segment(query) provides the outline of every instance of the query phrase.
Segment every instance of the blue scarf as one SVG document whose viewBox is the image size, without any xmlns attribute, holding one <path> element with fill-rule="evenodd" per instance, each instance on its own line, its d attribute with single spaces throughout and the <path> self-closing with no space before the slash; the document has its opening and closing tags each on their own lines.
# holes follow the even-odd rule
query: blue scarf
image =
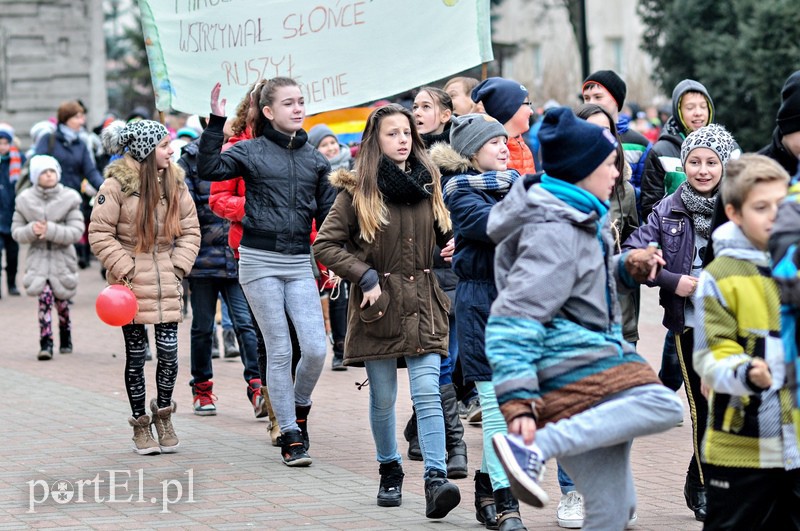
<svg viewBox="0 0 800 531">
<path fill-rule="evenodd" d="M 595 196 L 587 191 L 575 185 L 562 180 L 554 178 L 544 174 L 541 179 L 541 185 L 544 189 L 569 205 L 584 213 L 589 214 L 593 212 L 597 213 L 598 219 L 602 219 L 609 212 L 609 203 L 601 201 Z"/>
</svg>

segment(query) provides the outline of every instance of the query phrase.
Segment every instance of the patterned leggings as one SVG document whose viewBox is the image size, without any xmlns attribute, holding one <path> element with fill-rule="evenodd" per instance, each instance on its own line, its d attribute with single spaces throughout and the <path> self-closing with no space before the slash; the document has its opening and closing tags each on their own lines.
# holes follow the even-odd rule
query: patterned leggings
<svg viewBox="0 0 800 531">
<path fill-rule="evenodd" d="M 147 338 L 145 326 L 141 324 L 130 324 L 122 327 L 125 342 L 126 354 L 125 381 L 133 418 L 137 419 L 146 414 L 145 403 L 146 388 L 144 371 L 145 361 L 145 346 Z M 177 343 L 178 323 L 160 323 L 155 325 L 155 332 L 157 359 L 156 377 L 157 391 L 157 404 L 159 408 L 168 407 L 171 403 L 173 391 L 178 372 Z"/>
<path fill-rule="evenodd" d="M 69 301 L 55 298 L 50 283 L 46 281 L 43 290 L 38 299 L 39 303 L 38 314 L 40 329 L 40 338 L 52 338 L 52 323 L 51 308 L 55 305 L 59 319 L 59 329 L 62 334 L 71 330 L 71 324 L 69 312 Z"/>
</svg>

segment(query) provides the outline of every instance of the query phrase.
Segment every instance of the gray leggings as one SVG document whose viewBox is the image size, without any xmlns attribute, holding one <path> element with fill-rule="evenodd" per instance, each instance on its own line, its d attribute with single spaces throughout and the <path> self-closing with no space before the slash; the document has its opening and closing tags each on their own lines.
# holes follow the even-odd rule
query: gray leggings
<svg viewBox="0 0 800 531">
<path fill-rule="evenodd" d="M 323 369 L 327 345 L 319 295 L 315 280 L 310 276 L 305 279 L 284 279 L 277 277 L 265 277 L 246 283 L 242 287 L 263 335 L 267 353 L 267 386 L 272 406 L 282 433 L 299 429 L 296 422 L 295 405 L 304 406 L 311 405 L 311 395 Z M 301 351 L 301 358 L 297 365 L 294 384 L 291 375 L 292 350 L 286 313 L 288 313 L 296 329 Z"/>
<path fill-rule="evenodd" d="M 556 458 L 574 481 L 576 488 L 584 497 L 585 522 L 583 530 L 622 530 L 636 509 L 636 496 L 630 464 L 630 448 L 634 438 L 661 432 L 675 427 L 682 418 L 684 407 L 673 391 L 660 384 L 652 384 L 632 388 L 614 395 L 605 401 L 585 411 L 537 430 L 535 441 L 546 459 Z"/>
</svg>

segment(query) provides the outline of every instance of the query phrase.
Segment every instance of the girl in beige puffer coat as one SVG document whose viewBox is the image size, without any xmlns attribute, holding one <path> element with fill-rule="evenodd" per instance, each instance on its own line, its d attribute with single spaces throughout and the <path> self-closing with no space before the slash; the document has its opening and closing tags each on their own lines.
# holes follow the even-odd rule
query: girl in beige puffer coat
<svg viewBox="0 0 800 531">
<path fill-rule="evenodd" d="M 29 177 L 33 186 L 22 191 L 17 198 L 11 228 L 13 237 L 18 243 L 29 244 L 24 281 L 25 293 L 39 298 L 40 349 L 38 355 L 39 361 L 52 359 L 53 349 L 51 308 L 55 305 L 59 317 L 60 351 L 63 355 L 72 352 L 69 300 L 76 294 L 78 281 L 78 262 L 74 244 L 80 240 L 84 229 L 84 220 L 81 210 L 81 196 L 75 191 L 60 184 L 61 166 L 55 158 L 47 155 L 37 155 L 30 160 Z"/>
<path fill-rule="evenodd" d="M 172 395 L 177 374 L 177 325 L 182 319 L 182 279 L 191 269 L 199 250 L 200 230 L 194 203 L 183 180 L 183 171 L 171 161 L 170 137 L 167 128 L 155 121 L 143 120 L 127 124 L 115 121 L 101 134 L 107 154 L 125 154 L 105 168 L 106 179 L 97 194 L 89 228 L 89 241 L 93 252 L 107 270 L 107 282 L 127 284 L 137 297 L 138 310 L 132 322 L 122 327 L 126 350 L 125 380 L 132 413 L 129 423 L 134 429 L 134 451 L 141 454 L 173 453 L 180 444 L 171 423 L 171 414 L 176 408 Z M 156 371 L 157 397 L 151 401 L 152 423 L 156 425 L 159 441 L 154 441 L 150 427 L 151 417 L 146 414 L 144 370 L 146 334 L 144 324 L 154 324 L 158 362 Z"/>
</svg>

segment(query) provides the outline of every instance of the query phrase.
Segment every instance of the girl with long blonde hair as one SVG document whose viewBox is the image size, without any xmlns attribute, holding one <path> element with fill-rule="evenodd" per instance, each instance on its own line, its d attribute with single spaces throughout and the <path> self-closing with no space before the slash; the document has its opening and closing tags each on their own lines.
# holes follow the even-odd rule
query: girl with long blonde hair
<svg viewBox="0 0 800 531">
<path fill-rule="evenodd" d="M 398 105 L 393 104 L 374 110 L 368 118 L 354 173 L 342 168 L 331 174 L 330 183 L 341 190 L 312 247 L 318 260 L 338 275 L 352 282 L 344 365 L 365 365 L 370 383 L 370 422 L 379 464 L 380 484 L 377 500 L 378 506 L 398 506 L 402 503 L 403 460 L 397 448 L 395 406 L 397 390 L 397 367 L 408 367 L 412 400 L 417 412 L 419 436 L 425 469 L 426 517 L 442 518 L 461 502 L 458 488 L 447 480 L 444 424 L 439 388 L 440 358 L 448 355 L 448 321 L 449 299 L 439 286 L 433 271 L 434 246 L 438 243 L 446 256 L 452 255 L 450 218 L 443 201 L 439 171 L 429 158 L 410 111 Z"/>
</svg>

